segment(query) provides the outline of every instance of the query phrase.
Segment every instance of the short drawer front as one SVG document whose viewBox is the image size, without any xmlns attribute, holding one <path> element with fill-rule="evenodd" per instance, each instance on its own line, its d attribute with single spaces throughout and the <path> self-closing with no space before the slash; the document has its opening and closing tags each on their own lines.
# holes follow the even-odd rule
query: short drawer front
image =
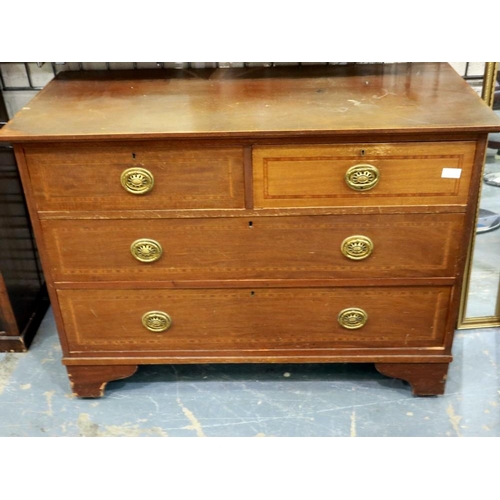
<svg viewBox="0 0 500 500">
<path fill-rule="evenodd" d="M 414 214 L 408 215 L 259 217 L 250 219 L 241 218 L 134 220 L 41 220 L 52 275 L 55 281 L 110 281 L 257 279 L 300 279 L 442 277 L 454 276 L 463 223 L 463 214 L 443 214 L 437 215 Z M 135 250 L 130 246 L 136 242 Z"/>
<path fill-rule="evenodd" d="M 215 148 L 191 148 L 169 147 L 155 143 L 120 146 L 102 145 L 47 147 L 28 147 L 25 152 L 36 205 L 39 211 L 96 210 L 118 210 L 244 208 L 243 165 L 243 149 L 237 147 Z M 126 190 L 127 182 L 131 190 Z"/>
<path fill-rule="evenodd" d="M 475 143 L 470 142 L 366 144 L 353 144 L 330 146 L 256 146 L 253 151 L 254 179 L 254 205 L 261 208 L 288 207 L 418 205 L 466 204 L 475 151 Z"/>
<path fill-rule="evenodd" d="M 172 290 L 60 290 L 58 294 L 70 352 L 109 351 L 219 351 L 319 349 L 342 347 L 399 347 L 442 346 L 451 289 L 446 287 L 399 287 L 395 288 L 292 289 Z M 143 322 L 150 317 L 151 323 L 145 323 L 152 328 L 168 324 L 157 319 L 163 315 L 168 318 L 170 327 L 162 332 L 150 331 Z M 344 323 L 354 326 L 364 323 L 362 327 L 351 329 L 340 325 L 339 316 Z"/>
</svg>

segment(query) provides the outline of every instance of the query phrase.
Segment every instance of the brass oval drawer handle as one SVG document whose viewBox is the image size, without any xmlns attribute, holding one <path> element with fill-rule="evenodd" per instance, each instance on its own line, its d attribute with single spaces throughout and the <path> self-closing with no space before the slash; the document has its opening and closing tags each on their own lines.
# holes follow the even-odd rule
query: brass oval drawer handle
<svg viewBox="0 0 500 500">
<path fill-rule="evenodd" d="M 154 262 L 160 259 L 162 255 L 163 250 L 159 242 L 151 239 L 138 239 L 131 244 L 130 250 L 131 254 L 138 260 L 142 262 L 149 263 Z"/>
<path fill-rule="evenodd" d="M 145 194 L 152 190 L 154 183 L 154 177 L 147 169 L 135 167 L 133 168 L 129 168 L 123 171 L 121 175 L 121 186 L 127 191 L 133 194 L 140 195 Z"/>
<path fill-rule="evenodd" d="M 171 327 L 172 323 L 172 319 L 167 313 L 160 311 L 152 311 L 145 313 L 142 317 L 142 325 L 150 331 L 157 333 L 160 333 L 167 330 Z"/>
<path fill-rule="evenodd" d="M 374 245 L 371 239 L 365 236 L 361 235 L 354 235 L 349 237 L 345 238 L 341 244 L 341 251 L 343 255 L 350 259 L 355 260 L 361 260 L 366 258 L 370 256 L 374 248 Z"/>
<path fill-rule="evenodd" d="M 379 171 L 375 166 L 368 164 L 359 164 L 349 168 L 345 175 L 345 183 L 352 189 L 358 191 L 366 191 L 375 187 L 379 181 L 380 177 Z"/>
<path fill-rule="evenodd" d="M 366 323 L 368 319 L 368 315 L 363 309 L 357 308 L 348 308 L 341 311 L 338 316 L 338 321 L 341 326 L 347 329 L 357 329 L 363 327 Z"/>
</svg>

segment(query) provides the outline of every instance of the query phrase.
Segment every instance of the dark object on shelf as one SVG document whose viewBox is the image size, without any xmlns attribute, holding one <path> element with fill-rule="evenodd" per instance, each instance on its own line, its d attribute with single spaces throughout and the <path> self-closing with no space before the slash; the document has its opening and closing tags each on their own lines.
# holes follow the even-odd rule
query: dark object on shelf
<svg viewBox="0 0 500 500">
<path fill-rule="evenodd" d="M 488 232 L 500 228 L 500 214 L 484 209 L 480 209 L 478 218 L 477 229 L 476 231 L 478 234 Z"/>
<path fill-rule="evenodd" d="M 48 298 L 28 215 L 14 155 L 12 148 L 5 145 L 0 145 L 0 352 L 23 352 L 27 350 L 49 305 Z M 0 122 L 8 121 L 2 95 L 0 91 Z"/>
</svg>

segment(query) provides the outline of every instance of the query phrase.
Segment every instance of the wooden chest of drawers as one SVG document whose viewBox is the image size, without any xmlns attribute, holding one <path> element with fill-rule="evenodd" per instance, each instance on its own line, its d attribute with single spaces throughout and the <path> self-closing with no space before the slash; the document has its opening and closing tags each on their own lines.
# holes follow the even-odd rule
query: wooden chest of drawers
<svg viewBox="0 0 500 500">
<path fill-rule="evenodd" d="M 163 363 L 373 362 L 382 373 L 409 381 L 416 395 L 442 394 L 448 368 L 466 253 L 472 231 L 487 133 L 500 129 L 500 121 L 448 64 L 401 64 L 346 67 L 319 67 L 130 73 L 63 73 L 51 83 L 3 129 L 0 139 L 14 144 L 42 259 L 69 377 L 76 396 L 99 397 L 108 381 L 130 376 L 140 364 Z"/>
</svg>

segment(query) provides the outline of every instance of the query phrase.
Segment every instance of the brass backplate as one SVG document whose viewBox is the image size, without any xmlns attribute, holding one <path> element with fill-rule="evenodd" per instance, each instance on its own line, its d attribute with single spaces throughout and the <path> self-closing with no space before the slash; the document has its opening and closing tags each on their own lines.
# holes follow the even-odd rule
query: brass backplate
<svg viewBox="0 0 500 500">
<path fill-rule="evenodd" d="M 355 260 L 361 260 L 366 258 L 370 256 L 373 250 L 374 245 L 371 239 L 366 236 L 362 235 L 353 235 L 345 238 L 341 244 L 341 251 L 343 255 L 350 259 Z"/>
<path fill-rule="evenodd" d="M 172 324 L 172 320 L 170 316 L 166 313 L 161 311 L 151 311 L 146 313 L 142 317 L 142 323 L 148 330 L 156 333 L 160 333 L 165 331 L 169 329 Z"/>
<path fill-rule="evenodd" d="M 131 244 L 130 250 L 131 254 L 138 260 L 142 262 L 149 263 L 154 262 L 160 259 L 162 255 L 163 250 L 159 242 L 151 239 L 138 239 Z"/>
<path fill-rule="evenodd" d="M 352 189 L 358 191 L 366 191 L 375 187 L 379 181 L 380 177 L 379 170 L 375 166 L 368 164 L 359 164 L 353 166 L 348 169 L 345 175 L 345 183 Z"/>
<path fill-rule="evenodd" d="M 135 167 L 126 169 L 121 175 L 121 184 L 125 190 L 133 194 L 140 195 L 145 194 L 152 190 L 154 185 L 154 178 L 151 172 L 143 168 Z"/>
<path fill-rule="evenodd" d="M 368 315 L 363 309 L 357 308 L 348 308 L 341 311 L 338 316 L 338 321 L 341 326 L 347 329 L 357 329 L 363 327 L 366 323 L 368 319 Z"/>
</svg>

